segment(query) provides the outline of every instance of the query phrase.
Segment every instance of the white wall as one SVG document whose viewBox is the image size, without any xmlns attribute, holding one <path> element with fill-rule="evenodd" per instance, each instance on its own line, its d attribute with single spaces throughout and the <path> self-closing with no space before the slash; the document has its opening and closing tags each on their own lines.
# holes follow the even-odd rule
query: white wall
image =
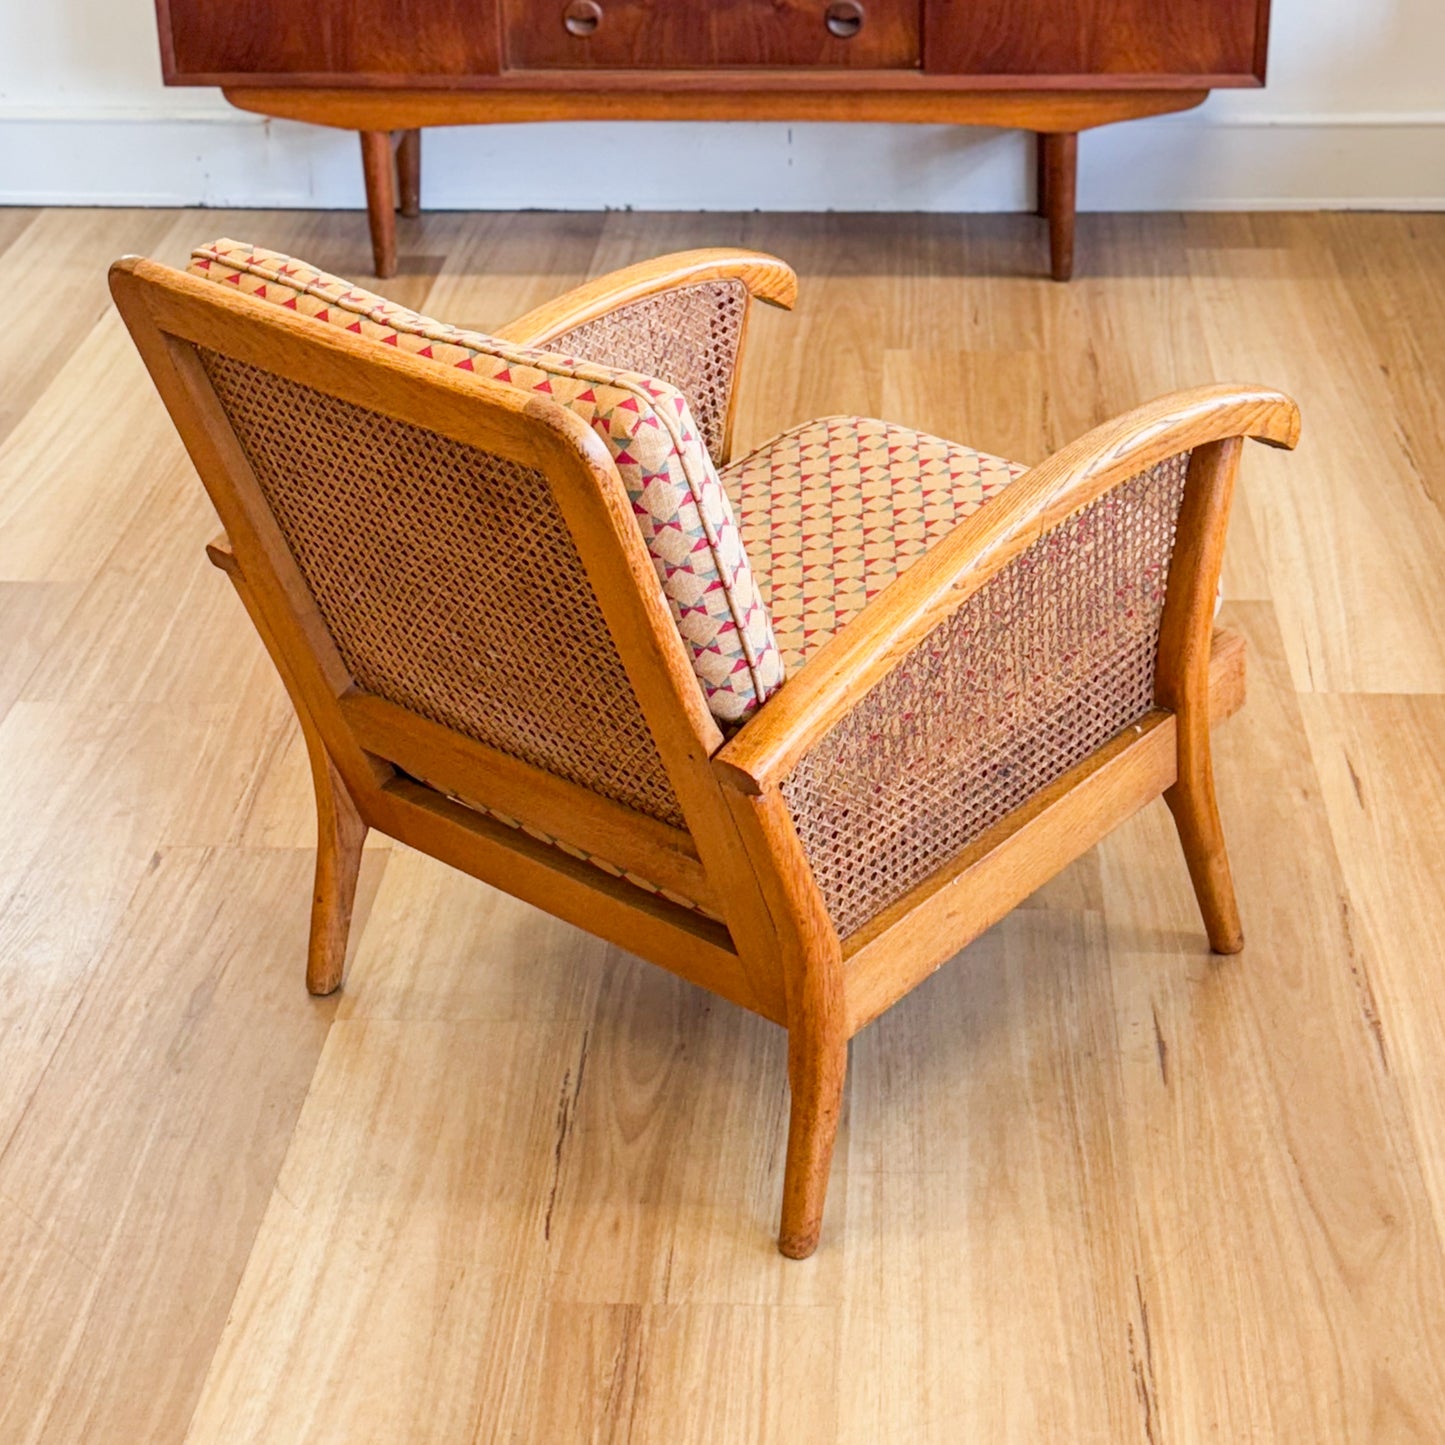
<svg viewBox="0 0 1445 1445">
<path fill-rule="evenodd" d="M 1311 207 L 1445 208 L 1445 0 L 1274 0 L 1270 87 L 1263 91 L 1218 92 L 1198 111 L 1106 129 L 1083 139 L 1079 202 L 1084 209 Z M 242 115 L 209 89 L 165 89 L 161 84 L 152 0 L 0 0 L 0 202 L 345 207 L 362 203 L 356 142 L 348 135 Z M 609 147 L 644 134 L 652 166 L 593 164 L 595 125 L 459 128 L 427 134 L 424 203 L 433 208 L 517 208 L 1007 210 L 1027 205 L 1030 171 L 1023 139 L 1015 134 L 930 127 L 756 124 L 607 126 Z"/>
</svg>

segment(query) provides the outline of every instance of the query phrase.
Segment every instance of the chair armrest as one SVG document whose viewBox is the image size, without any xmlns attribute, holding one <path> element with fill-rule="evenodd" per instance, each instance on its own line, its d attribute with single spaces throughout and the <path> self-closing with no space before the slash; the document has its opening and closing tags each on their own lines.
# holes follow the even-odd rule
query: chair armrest
<svg viewBox="0 0 1445 1445">
<path fill-rule="evenodd" d="M 713 758 L 714 770 L 726 787 L 754 796 L 777 787 L 822 739 L 994 576 L 1051 530 L 1112 489 L 1185 452 L 1239 436 L 1290 449 L 1298 442 L 1300 419 L 1296 404 L 1282 393 L 1258 387 L 1218 385 L 1168 395 L 1102 425 L 1031 470 L 922 557 L 824 645 Z"/>
<path fill-rule="evenodd" d="M 597 363 L 652 375 L 682 391 L 714 461 L 721 465 L 728 457 L 737 374 L 752 299 L 790 310 L 797 297 L 797 277 L 785 262 L 763 253 L 715 248 L 677 253 L 616 271 L 556 298 L 495 332 L 499 339 L 518 345 L 566 351 Z"/>
<path fill-rule="evenodd" d="M 751 296 L 784 309 L 791 309 L 797 298 L 797 279 L 793 269 L 780 259 L 764 253 L 724 248 L 706 248 L 675 253 L 623 268 L 579 286 L 523 315 L 494 333 L 500 339 L 524 346 L 548 346 L 565 333 L 624 307 L 679 288 L 716 280 L 737 280 Z"/>
</svg>

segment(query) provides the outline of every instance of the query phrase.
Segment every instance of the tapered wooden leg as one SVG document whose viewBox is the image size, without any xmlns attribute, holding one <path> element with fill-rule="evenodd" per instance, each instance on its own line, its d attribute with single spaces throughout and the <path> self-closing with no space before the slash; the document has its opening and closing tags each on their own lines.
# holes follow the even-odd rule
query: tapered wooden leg
<svg viewBox="0 0 1445 1445">
<path fill-rule="evenodd" d="M 344 783 L 319 745 L 308 738 L 316 796 L 318 825 L 316 866 L 307 965 L 307 989 L 314 995 L 328 995 L 342 984 L 351 918 L 365 839 L 369 830 Z"/>
<path fill-rule="evenodd" d="M 1046 217 L 1048 213 L 1047 203 L 1048 185 L 1045 138 L 1044 133 L 1037 133 L 1035 138 L 1036 186 L 1036 214 L 1041 217 Z"/>
<path fill-rule="evenodd" d="M 306 975 L 308 991 L 317 996 L 333 993 L 342 983 L 353 907 L 365 840 L 369 831 L 352 794 L 332 762 L 321 735 L 308 713 L 285 654 L 276 645 L 266 619 L 228 546 L 206 548 L 211 560 L 226 572 L 284 682 L 302 733 L 312 776 L 317 812 L 317 849 Z M 391 768 L 378 760 L 370 760 L 377 783 L 390 776 Z"/>
<path fill-rule="evenodd" d="M 1187 770 L 1164 796 L 1174 818 L 1212 951 L 1223 955 L 1241 952 L 1244 940 L 1232 875 L 1215 795 L 1207 719 L 1196 737 L 1191 737 L 1180 751 L 1191 758 Z M 1183 719 L 1176 718 L 1176 725 L 1183 725 Z"/>
<path fill-rule="evenodd" d="M 1243 442 L 1237 436 L 1197 447 L 1192 453 L 1177 525 L 1157 652 L 1155 701 L 1175 714 L 1177 777 L 1164 795 L 1173 815 L 1212 950 L 1233 955 L 1243 948 L 1243 936 L 1227 852 L 1217 806 L 1212 767 L 1208 680 L 1216 593 L 1229 514 Z"/>
<path fill-rule="evenodd" d="M 401 132 L 397 146 L 396 159 L 401 214 L 409 219 L 420 215 L 421 147 L 421 129 L 409 129 Z"/>
<path fill-rule="evenodd" d="M 819 1026 L 792 1027 L 789 1034 L 790 1118 L 779 1251 L 791 1259 L 810 1257 L 818 1245 L 835 1142 L 840 1117 L 847 1066 L 847 1039 L 840 1020 L 812 1021 Z"/>
<path fill-rule="evenodd" d="M 385 131 L 362 131 L 360 135 L 368 214 L 374 257 L 375 276 L 383 279 L 393 276 L 396 270 L 396 172 L 390 133 Z"/>
<path fill-rule="evenodd" d="M 1051 257 L 1051 274 L 1055 281 L 1067 281 L 1072 277 L 1074 264 L 1078 135 L 1074 133 L 1045 133 L 1040 136 L 1042 155 L 1044 213 L 1048 219 Z"/>
</svg>

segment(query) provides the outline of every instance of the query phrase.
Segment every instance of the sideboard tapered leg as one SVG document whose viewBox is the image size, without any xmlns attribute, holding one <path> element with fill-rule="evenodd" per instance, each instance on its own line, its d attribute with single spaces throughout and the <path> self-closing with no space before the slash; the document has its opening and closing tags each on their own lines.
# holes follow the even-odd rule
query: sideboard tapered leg
<svg viewBox="0 0 1445 1445">
<path fill-rule="evenodd" d="M 1044 133 L 1040 137 L 1044 178 L 1044 205 L 1049 227 L 1052 278 L 1057 281 L 1066 281 L 1072 278 L 1074 263 L 1078 134 L 1074 132 Z"/>
<path fill-rule="evenodd" d="M 1036 133 L 1034 137 L 1035 145 L 1036 179 L 1036 204 L 1035 213 L 1040 217 L 1048 217 L 1048 183 L 1046 153 L 1046 137 L 1044 133 Z"/>
<path fill-rule="evenodd" d="M 395 209 L 396 205 L 396 173 L 390 132 L 384 131 L 361 131 L 360 136 L 370 230 L 374 256 L 374 273 L 381 280 L 395 275 L 397 262 Z"/>
<path fill-rule="evenodd" d="M 421 129 L 408 129 L 401 131 L 396 153 L 396 157 L 401 213 L 403 217 L 414 218 L 420 215 L 421 155 Z"/>
</svg>

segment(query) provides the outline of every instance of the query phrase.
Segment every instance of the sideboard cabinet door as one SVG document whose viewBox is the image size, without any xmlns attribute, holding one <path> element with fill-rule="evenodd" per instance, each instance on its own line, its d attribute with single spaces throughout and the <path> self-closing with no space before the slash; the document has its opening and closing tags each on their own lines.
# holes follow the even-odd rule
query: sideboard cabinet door
<svg viewBox="0 0 1445 1445">
<path fill-rule="evenodd" d="M 916 68 L 920 62 L 920 0 L 502 0 L 507 66 L 518 69 L 612 69 L 665 70 L 712 67 Z"/>
<path fill-rule="evenodd" d="M 966 76 L 1024 76 L 1057 77 L 1104 75 L 1149 79 L 1211 77 L 1246 83 L 1263 80 L 1268 0 L 926 0 L 925 68 L 932 73 Z"/>
<path fill-rule="evenodd" d="M 157 0 L 167 82 L 222 83 L 268 77 L 321 79 L 444 77 L 493 74 L 499 69 L 496 0 L 272 0 Z"/>
</svg>

